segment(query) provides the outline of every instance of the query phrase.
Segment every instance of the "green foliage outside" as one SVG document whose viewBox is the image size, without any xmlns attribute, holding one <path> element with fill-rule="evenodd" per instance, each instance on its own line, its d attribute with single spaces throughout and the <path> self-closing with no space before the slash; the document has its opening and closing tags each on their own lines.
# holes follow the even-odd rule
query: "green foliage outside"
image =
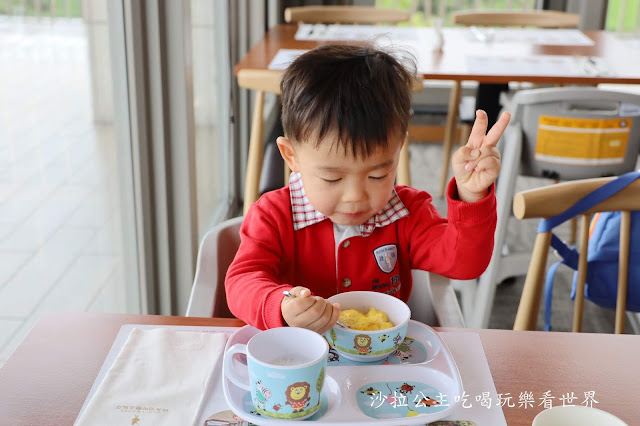
<svg viewBox="0 0 640 426">
<path fill-rule="evenodd" d="M 38 16 L 38 3 L 40 3 L 40 17 L 81 17 L 81 0 L 0 0 L 0 15 L 29 16 Z M 375 6 L 385 8 L 396 8 L 406 10 L 418 9 L 411 16 L 410 22 L 399 24 L 403 26 L 432 26 L 433 16 L 439 16 L 440 3 L 445 4 L 445 15 L 444 26 L 452 26 L 451 16 L 453 12 L 463 10 L 476 9 L 476 0 L 460 0 L 456 1 L 436 0 L 431 1 L 432 9 L 429 17 L 425 18 L 423 10 L 424 2 L 420 0 L 375 0 Z M 622 9 L 622 0 L 609 0 L 605 25 L 606 30 L 626 32 L 640 31 L 640 0 L 626 0 L 626 9 Z M 535 0 L 495 0 L 491 1 L 479 1 L 481 10 L 506 10 L 510 3 L 510 9 L 516 10 L 521 9 L 529 10 L 535 8 Z M 622 13 L 624 14 L 621 28 L 619 28 Z"/>
<path fill-rule="evenodd" d="M 81 0 L 0 0 L 0 15 L 24 16 L 59 17 L 81 17 Z M 38 12 L 38 3 L 40 11 Z"/>
<path fill-rule="evenodd" d="M 432 0 L 432 9 L 429 17 L 425 19 L 425 15 L 423 11 L 424 2 L 417 0 L 375 0 L 375 6 L 383 8 L 395 8 L 406 10 L 419 9 L 412 13 L 410 23 L 399 24 L 403 26 L 432 26 L 433 17 L 440 15 L 440 3 L 445 5 L 444 26 L 452 26 L 451 14 L 456 11 L 476 9 L 476 0 L 462 0 L 456 1 Z M 622 9 L 622 0 L 609 0 L 605 25 L 605 30 L 627 32 L 640 31 L 640 0 L 626 0 L 626 8 Z M 479 10 L 505 10 L 509 8 L 513 10 L 530 10 L 535 8 L 535 0 L 495 0 L 491 1 L 481 1 Z M 618 28 L 622 12 L 623 13 L 622 28 Z"/>
<path fill-rule="evenodd" d="M 375 0 L 375 6 L 383 8 L 395 8 L 405 10 L 412 10 L 412 7 L 419 9 L 412 13 L 410 23 L 399 24 L 402 26 L 432 26 L 433 18 L 440 16 L 440 4 L 445 4 L 444 26 L 453 26 L 452 21 L 451 14 L 457 11 L 476 9 L 476 0 L 470 0 L 449 1 L 441 0 L 433 0 L 431 4 L 432 8 L 430 16 L 426 18 L 423 10 L 424 2 L 420 0 Z M 492 2 L 482 1 L 481 0 L 479 10 L 507 10 L 510 2 L 510 9 L 515 10 L 529 10 L 535 8 L 535 0 L 493 0 Z"/>
<path fill-rule="evenodd" d="M 605 25 L 606 30 L 626 32 L 638 31 L 640 28 L 640 15 L 639 17 L 640 0 L 626 0 L 626 9 L 622 9 L 622 0 L 609 0 Z M 624 14 L 622 28 L 619 28 L 620 16 L 623 12 Z"/>
</svg>

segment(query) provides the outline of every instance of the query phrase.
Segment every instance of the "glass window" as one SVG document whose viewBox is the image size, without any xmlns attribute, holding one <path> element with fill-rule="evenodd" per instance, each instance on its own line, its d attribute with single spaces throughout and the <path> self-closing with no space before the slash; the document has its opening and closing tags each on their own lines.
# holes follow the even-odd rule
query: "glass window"
<svg viewBox="0 0 640 426">
<path fill-rule="evenodd" d="M 198 220 L 198 233 L 201 238 L 210 227 L 221 220 L 226 215 L 231 195 L 230 186 L 229 97 L 229 60 L 227 38 L 228 27 L 224 2 L 214 2 L 206 0 L 191 0 L 192 57 L 195 134 L 195 149 Z"/>
<path fill-rule="evenodd" d="M 136 313 L 140 311 L 140 294 L 136 266 L 136 250 L 129 131 L 119 132 L 117 124 L 126 127 L 127 106 L 127 95 L 113 99 L 114 82 L 125 81 L 124 43 L 113 43 L 122 39 L 111 34 L 107 1 L 98 0 L 14 1 L 0 2 L 0 96 L 3 100 L 0 104 L 0 366 L 4 363 L 39 317 L 46 311 L 88 311 Z M 122 31 L 121 23 L 111 24 L 111 31 Z M 112 63 L 119 63 L 113 76 Z"/>
</svg>

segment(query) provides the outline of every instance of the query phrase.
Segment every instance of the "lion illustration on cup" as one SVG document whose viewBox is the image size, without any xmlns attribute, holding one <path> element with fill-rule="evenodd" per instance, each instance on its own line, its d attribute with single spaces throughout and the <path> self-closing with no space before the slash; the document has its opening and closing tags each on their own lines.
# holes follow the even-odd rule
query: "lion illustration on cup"
<svg viewBox="0 0 640 426">
<path fill-rule="evenodd" d="M 310 389 L 309 383 L 305 382 L 297 382 L 288 386 L 285 392 L 286 401 L 285 404 L 289 405 L 293 408 L 293 413 L 302 412 L 311 399 L 309 395 Z"/>
</svg>

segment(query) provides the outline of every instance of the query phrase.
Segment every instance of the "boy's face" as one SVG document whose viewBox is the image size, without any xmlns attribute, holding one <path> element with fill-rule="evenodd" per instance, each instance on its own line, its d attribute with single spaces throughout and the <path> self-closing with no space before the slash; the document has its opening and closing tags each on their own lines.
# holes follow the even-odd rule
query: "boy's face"
<svg viewBox="0 0 640 426">
<path fill-rule="evenodd" d="M 380 148 L 367 158 L 355 158 L 341 148 L 336 149 L 334 143 L 328 138 L 315 148 L 312 143 L 298 143 L 294 146 L 288 138 L 280 137 L 277 141 L 280 152 L 292 171 L 301 173 L 307 197 L 315 209 L 327 216 L 335 223 L 341 225 L 358 225 L 364 223 L 384 207 L 391 196 L 403 140 L 390 140 L 387 148 Z"/>
</svg>

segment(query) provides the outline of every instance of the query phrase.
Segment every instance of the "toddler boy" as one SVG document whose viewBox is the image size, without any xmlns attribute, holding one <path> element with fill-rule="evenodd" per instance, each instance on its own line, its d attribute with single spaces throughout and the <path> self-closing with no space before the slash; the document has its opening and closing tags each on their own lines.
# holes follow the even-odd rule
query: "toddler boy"
<svg viewBox="0 0 640 426">
<path fill-rule="evenodd" d="M 510 118 L 505 113 L 486 135 L 487 115 L 479 110 L 468 143 L 456 151 L 452 160 L 454 176 L 447 188 L 448 220 L 439 215 L 426 192 L 403 186 L 394 186 L 400 151 L 408 136 L 407 131 L 411 114 L 411 90 L 414 71 L 389 54 L 371 46 L 331 45 L 316 48 L 300 56 L 287 69 L 282 80 L 282 120 L 285 136 L 277 139 L 278 149 L 292 171 L 288 187 L 265 194 L 249 209 L 241 228 L 241 245 L 228 271 L 225 285 L 228 305 L 233 315 L 258 328 L 264 329 L 288 325 L 302 327 L 324 333 L 336 323 L 340 308 L 325 299 L 339 292 L 362 290 L 384 292 L 408 301 L 412 286 L 411 269 L 420 269 L 457 279 L 477 278 L 490 262 L 496 219 L 496 204 L 493 184 L 500 170 L 500 155 L 495 147 Z M 286 289 L 298 297 L 288 298 L 282 294 Z"/>
</svg>

